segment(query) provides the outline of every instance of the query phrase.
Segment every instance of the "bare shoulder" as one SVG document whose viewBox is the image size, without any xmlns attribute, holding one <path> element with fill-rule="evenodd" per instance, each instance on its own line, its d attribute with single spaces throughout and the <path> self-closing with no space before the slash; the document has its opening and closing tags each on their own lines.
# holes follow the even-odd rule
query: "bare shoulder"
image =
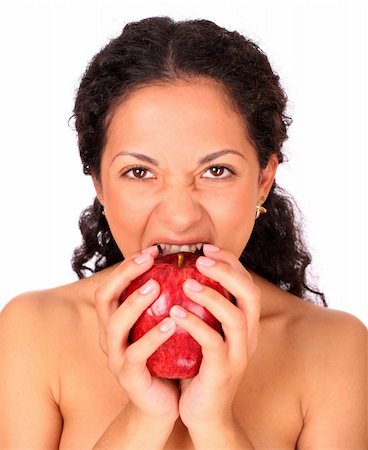
<svg viewBox="0 0 368 450">
<path fill-rule="evenodd" d="M 62 372 L 70 360 L 78 352 L 82 353 L 97 340 L 94 324 L 96 320 L 93 304 L 93 296 L 95 279 L 83 280 L 56 288 L 25 293 L 18 296 L 5 305 L 0 314 L 0 398 L 0 448 L 57 448 L 62 430 L 63 422 L 60 411 L 61 386 L 60 381 L 63 376 Z"/>
<path fill-rule="evenodd" d="M 94 293 L 96 282 L 95 276 L 50 289 L 22 293 L 7 303 L 0 313 L 0 340 L 2 344 L 0 352 L 2 366 L 7 368 L 9 374 L 2 373 L 6 380 L 6 385 L 13 383 L 17 385 L 30 382 L 30 374 L 34 373 L 34 381 L 55 404 L 59 404 L 59 395 L 60 369 L 64 356 L 69 355 L 77 349 L 83 350 L 91 339 L 96 339 L 98 331 L 97 322 L 94 306 Z M 14 372 L 14 367 L 20 369 Z"/>
<path fill-rule="evenodd" d="M 19 295 L 6 304 L 0 314 L 0 331 L 1 341 L 7 344 L 2 348 L 6 355 L 0 355 L 9 362 L 16 363 L 24 369 L 31 370 L 36 367 L 40 376 L 44 376 L 47 381 L 58 378 L 54 372 L 56 371 L 59 345 L 76 323 L 80 308 L 77 307 L 78 297 L 74 295 L 78 287 L 72 284 L 47 290 L 27 292 Z M 28 363 L 31 367 L 24 367 Z"/>
<path fill-rule="evenodd" d="M 263 328 L 269 329 L 272 335 L 278 334 L 284 343 L 290 350 L 294 350 L 310 364 L 321 361 L 322 355 L 330 355 L 326 363 L 348 352 L 350 354 L 349 348 L 359 349 L 361 355 L 365 354 L 367 339 L 367 328 L 359 319 L 348 313 L 316 305 L 282 290 L 278 287 L 263 279 L 257 277 L 256 282 L 260 287 L 263 293 L 263 304 L 264 310 L 261 318 L 264 323 Z"/>
<path fill-rule="evenodd" d="M 17 296 L 7 303 L 1 312 L 0 317 L 0 323 L 5 327 L 10 327 L 14 332 L 21 333 L 34 333 L 33 338 L 47 334 L 50 338 L 50 331 L 55 330 L 55 325 L 59 328 L 66 322 L 72 318 L 77 312 L 78 297 L 74 295 L 77 290 L 77 287 L 75 283 L 50 289 L 23 293 Z"/>
<path fill-rule="evenodd" d="M 94 314 L 94 293 L 97 287 L 111 269 L 107 269 L 87 278 L 83 279 L 67 284 L 49 289 L 27 292 L 19 295 L 6 304 L 0 314 L 1 320 L 4 323 L 15 321 L 23 323 L 26 329 L 30 329 L 33 327 L 35 332 L 42 333 L 42 329 L 54 330 L 69 324 L 75 324 L 75 321 L 83 320 L 85 314 L 91 313 Z"/>
<path fill-rule="evenodd" d="M 323 307 L 317 306 L 302 300 L 297 300 L 291 312 L 288 329 L 290 336 L 303 346 L 303 353 L 308 357 L 317 361 L 324 355 L 329 355 L 325 362 L 332 362 L 338 360 L 343 355 L 347 364 L 350 354 L 365 357 L 367 341 L 367 328 L 357 317 L 345 312 Z"/>
<path fill-rule="evenodd" d="M 367 387 L 367 328 L 359 319 L 348 313 L 331 309 L 319 307 L 300 300 L 296 300 L 288 315 L 286 331 L 290 345 L 293 349 L 301 368 L 300 391 L 301 408 L 304 419 L 304 426 L 298 442 L 298 448 L 338 448 L 333 445 L 346 448 L 359 449 L 365 447 L 367 415 L 366 409 Z"/>
<path fill-rule="evenodd" d="M 281 293 L 281 314 L 285 338 L 290 349 L 294 350 L 294 355 L 299 354 L 298 360 L 305 368 L 306 376 L 312 389 L 322 386 L 324 381 L 329 384 L 338 383 L 350 372 L 360 373 L 366 375 L 367 353 L 367 328 L 358 318 L 346 312 L 318 306 L 286 293 Z"/>
<path fill-rule="evenodd" d="M 13 358 L 19 359 L 23 364 L 28 360 L 26 355 L 32 355 L 29 361 L 35 367 L 35 361 L 39 356 L 39 367 L 48 379 L 58 379 L 56 372 L 61 351 L 65 350 L 69 342 L 85 342 L 91 334 L 91 329 L 97 334 L 97 320 L 94 307 L 94 292 L 99 280 L 103 275 L 98 275 L 87 278 L 66 285 L 44 290 L 28 292 L 19 295 L 6 304 L 0 314 L 0 331 L 1 341 L 6 343 L 7 353 Z"/>
<path fill-rule="evenodd" d="M 49 319 L 55 311 L 55 308 L 67 307 L 68 303 L 63 295 L 63 292 L 67 293 L 69 289 L 65 286 L 44 290 L 26 292 L 18 295 L 7 303 L 1 311 L 1 318 L 2 322 L 6 322 L 14 320 L 20 321 L 24 321 L 24 325 L 28 324 L 30 326 L 38 321 L 48 317 Z"/>
<path fill-rule="evenodd" d="M 1 367 L 0 376 L 0 396 L 2 400 L 0 406 L 0 448 L 7 448 L 41 448 L 45 448 L 46 443 L 51 447 L 57 447 L 62 427 L 62 420 L 58 407 L 59 388 L 58 377 L 58 351 L 55 345 L 55 327 L 57 311 L 51 307 L 49 303 L 58 304 L 51 299 L 53 294 L 43 291 L 21 294 L 9 302 L 2 310 L 0 314 L 0 363 Z"/>
<path fill-rule="evenodd" d="M 330 376 L 332 381 L 340 373 L 343 373 L 343 367 L 351 368 L 358 365 L 363 369 L 366 364 L 367 350 L 367 328 L 357 317 L 345 312 L 314 305 L 304 301 L 298 301 L 293 309 L 288 329 L 291 338 L 295 340 L 303 351 L 304 358 L 309 366 L 309 370 L 313 369 L 314 376 L 323 377 Z M 340 367 L 341 372 L 337 368 Z"/>
<path fill-rule="evenodd" d="M 49 289 L 23 293 L 11 300 L 0 313 L 0 327 L 1 333 L 7 340 L 9 347 L 14 349 L 14 354 L 21 354 L 23 346 L 18 341 L 27 342 L 27 350 L 35 353 L 42 350 L 42 354 L 49 358 L 48 362 L 52 361 L 52 356 L 58 353 L 70 343 L 78 347 L 75 343 L 84 344 L 89 339 L 95 339 L 98 333 L 98 325 L 94 302 L 94 294 L 98 286 L 113 268 L 108 268 L 89 277 L 64 285 Z M 18 344 L 19 348 L 15 349 Z"/>
</svg>

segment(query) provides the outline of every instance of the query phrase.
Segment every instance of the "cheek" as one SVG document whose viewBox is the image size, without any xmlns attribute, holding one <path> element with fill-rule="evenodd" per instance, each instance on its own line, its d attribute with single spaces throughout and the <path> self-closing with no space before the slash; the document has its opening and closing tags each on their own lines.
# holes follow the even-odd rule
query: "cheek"
<svg viewBox="0 0 368 450">
<path fill-rule="evenodd" d="M 216 196 L 216 200 L 212 199 L 208 203 L 208 211 L 211 217 L 211 220 L 214 225 L 221 246 L 230 250 L 239 257 L 248 241 L 254 226 L 255 216 L 255 206 L 257 199 L 257 193 L 253 189 L 244 187 L 244 189 L 234 190 L 230 192 L 225 192 Z"/>
<path fill-rule="evenodd" d="M 110 229 L 115 241 L 125 257 L 133 252 L 141 250 L 142 242 L 142 238 L 152 206 L 152 199 L 149 195 L 142 196 L 138 196 L 132 193 L 131 189 L 127 188 L 123 191 L 119 190 L 114 191 L 110 191 L 110 195 L 106 198 L 105 207 L 108 216 Z"/>
</svg>

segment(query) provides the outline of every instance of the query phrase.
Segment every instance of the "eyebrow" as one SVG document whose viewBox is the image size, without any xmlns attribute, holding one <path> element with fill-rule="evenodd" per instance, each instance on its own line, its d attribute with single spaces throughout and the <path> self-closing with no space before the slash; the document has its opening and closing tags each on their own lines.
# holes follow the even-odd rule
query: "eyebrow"
<svg viewBox="0 0 368 450">
<path fill-rule="evenodd" d="M 240 156 L 245 159 L 245 156 L 241 153 L 235 150 L 231 149 L 224 149 L 216 152 L 211 153 L 201 158 L 197 161 L 198 166 L 209 163 L 210 162 L 220 157 L 230 153 L 231 154 L 235 154 Z"/>
<path fill-rule="evenodd" d="M 236 150 L 230 149 L 223 149 L 206 155 L 198 160 L 197 163 L 198 166 L 208 163 L 218 158 L 227 154 L 235 154 L 242 157 L 242 158 L 246 159 L 244 155 Z M 137 159 L 155 166 L 159 166 L 159 161 L 147 155 L 141 153 L 133 152 L 128 152 L 122 151 L 115 155 L 110 164 L 111 166 L 117 157 L 122 156 L 131 156 Z"/>
</svg>

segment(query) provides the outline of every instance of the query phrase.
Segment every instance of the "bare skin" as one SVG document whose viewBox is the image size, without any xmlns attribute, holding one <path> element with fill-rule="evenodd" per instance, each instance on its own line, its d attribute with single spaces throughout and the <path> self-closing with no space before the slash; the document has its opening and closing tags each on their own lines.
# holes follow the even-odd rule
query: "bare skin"
<svg viewBox="0 0 368 450">
<path fill-rule="evenodd" d="M 88 449 L 95 448 L 204 449 L 337 448 L 361 450 L 365 446 L 366 400 L 366 327 L 350 315 L 314 306 L 285 292 L 242 266 L 238 259 L 249 239 L 254 224 L 256 207 L 269 194 L 277 169 L 277 158 L 272 154 L 265 168 L 261 168 L 243 122 L 219 87 L 208 80 L 192 80 L 169 85 L 144 87 L 133 93 L 112 115 L 101 163 L 101 174 L 92 178 L 115 240 L 125 257 L 124 262 L 73 284 L 45 291 L 23 294 L 8 304 L 1 314 L 0 345 L 0 448 L 35 448 Z M 135 291 L 120 307 L 117 300 L 131 281 L 151 267 L 158 252 L 155 243 L 182 244 L 198 242 L 209 243 L 196 263 L 199 271 L 222 284 L 236 299 L 236 306 L 210 288 L 185 282 L 182 288 L 190 298 L 210 310 L 222 324 L 225 339 L 192 314 L 181 317 L 172 308 L 163 330 L 160 324 L 133 345 L 128 345 L 128 331 L 142 312 L 158 297 L 159 285 L 153 281 L 149 292 Z M 199 374 L 191 380 L 177 383 L 152 378 L 145 365 L 149 355 L 173 334 L 178 325 L 187 330 L 202 346 L 203 358 Z"/>
<path fill-rule="evenodd" d="M 234 401 L 234 415 L 256 449 L 339 448 L 359 449 L 364 448 L 366 374 L 364 364 L 366 330 L 358 320 L 344 313 L 316 307 L 286 293 L 259 277 L 255 277 L 255 282 L 262 290 L 261 333 L 257 349 L 241 382 Z M 108 269 L 90 278 L 52 290 L 24 294 L 8 305 L 2 313 L 2 332 L 7 336 L 6 346 L 2 345 L 2 359 L 11 364 L 8 370 L 2 370 L 0 375 L 2 391 L 0 448 L 91 449 L 113 420 L 127 408 L 129 400 L 107 366 L 107 359 L 99 345 L 98 325 L 92 293 L 112 269 Z M 193 449 L 187 430 L 178 418 L 165 448 L 170 449 Z"/>
</svg>

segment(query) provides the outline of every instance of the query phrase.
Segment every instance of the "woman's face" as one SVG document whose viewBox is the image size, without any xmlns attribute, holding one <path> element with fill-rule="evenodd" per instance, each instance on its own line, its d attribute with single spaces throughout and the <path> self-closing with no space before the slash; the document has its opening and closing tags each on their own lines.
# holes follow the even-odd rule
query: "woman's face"
<svg viewBox="0 0 368 450">
<path fill-rule="evenodd" d="M 135 91 L 114 112 L 107 133 L 107 139 L 102 158 L 100 180 L 94 180 L 98 197 L 103 206 L 113 237 L 125 257 L 150 245 L 159 244 L 180 245 L 202 243 L 210 243 L 229 250 L 239 257 L 249 238 L 254 225 L 257 202 L 267 196 L 272 184 L 277 166 L 276 156 L 271 158 L 266 168 L 261 171 L 257 158 L 256 152 L 249 140 L 241 116 L 232 109 L 228 99 L 215 83 L 207 80 L 179 81 L 172 84 L 143 87 Z"/>
</svg>

